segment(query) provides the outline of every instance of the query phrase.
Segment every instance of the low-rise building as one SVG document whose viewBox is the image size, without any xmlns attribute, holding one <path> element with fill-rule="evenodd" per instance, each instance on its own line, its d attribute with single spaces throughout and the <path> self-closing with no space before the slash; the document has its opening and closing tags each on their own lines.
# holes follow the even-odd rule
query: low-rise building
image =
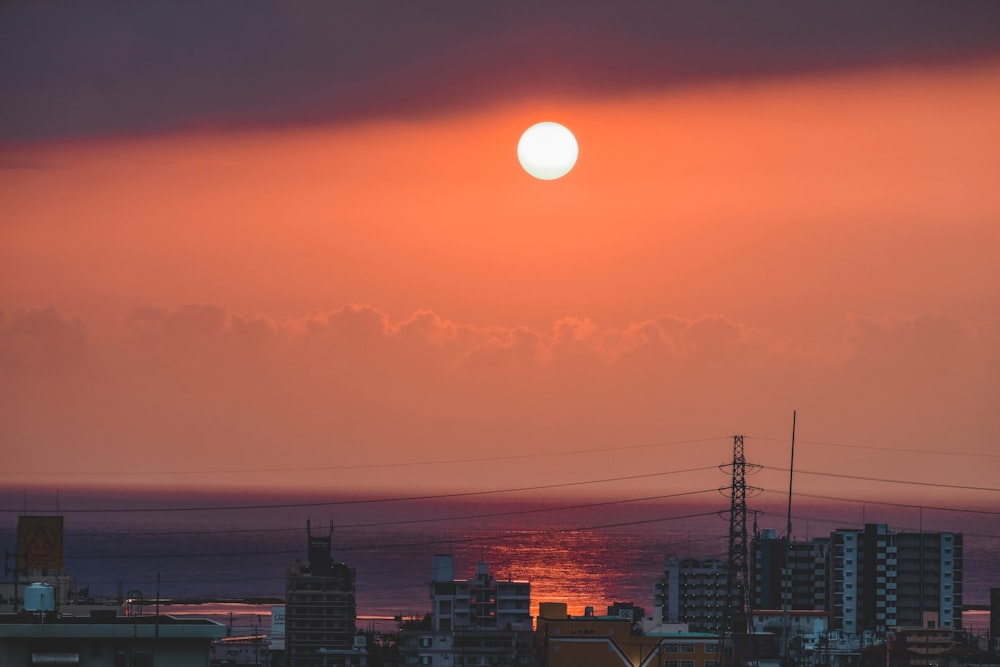
<svg viewBox="0 0 1000 667">
<path fill-rule="evenodd" d="M 775 638 L 777 654 L 786 657 L 797 664 L 819 664 L 828 652 L 829 620 L 829 612 L 818 610 L 766 610 L 754 609 L 750 615 L 752 630 L 756 635 L 769 634 Z"/>
<path fill-rule="evenodd" d="M 398 642 L 401 664 L 457 667 L 478 666 L 512 667 L 524 663 L 532 654 L 532 619 L 530 613 L 530 582 L 525 580 L 497 580 L 490 573 L 488 563 L 477 563 L 475 578 L 457 580 L 454 575 L 454 563 L 452 555 L 436 555 L 433 560 L 430 594 L 432 606 L 429 622 L 425 627 L 401 631 Z"/>
<path fill-rule="evenodd" d="M 212 642 L 225 636 L 228 630 L 220 624 L 207 619 L 182 619 L 167 615 L 132 617 L 118 616 L 115 610 L 101 610 L 84 617 L 60 615 L 56 612 L 0 614 L 0 667 L 47 664 L 69 664 L 87 667 L 117 667 L 122 664 L 132 667 L 209 667 Z"/>
<path fill-rule="evenodd" d="M 941 667 L 945 662 L 945 656 L 960 644 L 959 639 L 961 633 L 953 628 L 899 627 L 894 630 L 887 643 L 889 653 L 886 663 L 891 667 Z"/>
<path fill-rule="evenodd" d="M 677 631 L 658 631 L 644 632 L 627 618 L 616 616 L 589 616 L 575 617 L 568 615 L 566 603 L 541 603 L 535 635 L 536 656 L 541 664 L 550 667 L 717 667 L 719 658 L 719 635 L 712 633 Z"/>
</svg>

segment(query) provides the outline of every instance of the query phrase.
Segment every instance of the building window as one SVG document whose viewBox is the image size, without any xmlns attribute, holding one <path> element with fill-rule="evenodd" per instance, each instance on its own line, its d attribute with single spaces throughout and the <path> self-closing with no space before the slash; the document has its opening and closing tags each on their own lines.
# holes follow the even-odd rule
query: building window
<svg viewBox="0 0 1000 667">
<path fill-rule="evenodd" d="M 678 652 L 679 648 L 678 644 L 673 643 L 669 644 L 665 644 L 664 647 L 665 652 L 674 653 Z"/>
<path fill-rule="evenodd" d="M 680 666 L 683 667 L 695 667 L 695 663 L 694 660 L 681 660 L 680 662 Z"/>
<path fill-rule="evenodd" d="M 665 663 L 665 667 L 679 667 L 679 664 L 677 660 L 667 660 Z"/>
<path fill-rule="evenodd" d="M 693 653 L 695 649 L 694 644 L 682 644 L 681 647 L 681 652 L 688 653 Z"/>
</svg>

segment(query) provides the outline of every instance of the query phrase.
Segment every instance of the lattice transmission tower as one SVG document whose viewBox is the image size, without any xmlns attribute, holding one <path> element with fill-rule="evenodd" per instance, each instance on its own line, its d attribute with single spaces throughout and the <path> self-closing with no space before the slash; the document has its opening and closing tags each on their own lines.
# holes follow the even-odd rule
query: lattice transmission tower
<svg viewBox="0 0 1000 667">
<path fill-rule="evenodd" d="M 731 500 L 730 513 L 728 568 L 725 618 L 723 625 L 723 636 L 720 649 L 725 657 L 724 662 L 729 666 L 740 664 L 738 645 L 746 646 L 749 627 L 750 585 L 748 558 L 747 515 L 747 487 L 745 478 L 747 466 L 744 454 L 744 437 L 738 434 L 734 439 L 730 495 Z"/>
</svg>

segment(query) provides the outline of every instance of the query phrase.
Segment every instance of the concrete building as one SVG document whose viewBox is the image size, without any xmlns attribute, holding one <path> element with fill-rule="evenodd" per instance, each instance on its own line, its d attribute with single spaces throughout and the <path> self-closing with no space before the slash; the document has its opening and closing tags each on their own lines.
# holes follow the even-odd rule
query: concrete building
<svg viewBox="0 0 1000 667">
<path fill-rule="evenodd" d="M 778 538 L 774 530 L 767 529 L 757 533 L 752 542 L 753 608 L 769 610 L 788 608 L 794 610 L 826 610 L 828 605 L 829 554 L 831 542 L 829 538 L 820 538 L 807 541 L 790 541 Z"/>
<path fill-rule="evenodd" d="M 530 610 L 530 582 L 526 580 L 497 580 L 490 573 L 488 563 L 478 563 L 474 579 L 454 579 L 454 561 L 452 555 L 434 555 L 431 588 L 432 610 L 434 630 L 440 632 L 471 628 L 498 628 L 514 630 L 530 630 L 532 625 Z"/>
<path fill-rule="evenodd" d="M 226 627 L 209 620 L 199 619 L 179 619 L 168 615 L 133 617 L 121 617 L 112 609 L 91 612 L 87 617 L 61 615 L 57 612 L 8 614 L 0 616 L 0 667 L 48 664 L 69 664 L 87 667 L 154 667 L 209 667 L 211 642 L 226 636 Z"/>
<path fill-rule="evenodd" d="M 644 608 L 638 606 L 631 602 L 615 602 L 607 607 L 607 616 L 616 616 L 629 619 L 634 623 L 641 624 L 645 618 L 645 612 Z"/>
<path fill-rule="evenodd" d="M 901 626 L 920 626 L 928 613 L 935 615 L 937 626 L 947 628 L 961 628 L 961 613 L 963 601 L 963 535 L 948 532 L 936 533 L 902 533 L 895 533 L 896 565 L 897 624 Z"/>
<path fill-rule="evenodd" d="M 823 662 L 824 650 L 829 640 L 829 612 L 822 610 L 766 610 L 754 609 L 750 616 L 752 632 L 756 634 L 768 634 L 774 636 L 778 655 L 787 658 L 794 664 L 819 664 Z"/>
<path fill-rule="evenodd" d="M 932 533 L 893 532 L 884 524 L 868 524 L 860 529 L 838 529 L 827 537 L 789 542 L 776 538 L 773 531 L 762 531 L 753 541 L 754 606 L 758 609 L 784 609 L 786 605 L 792 610 L 829 610 L 830 628 L 848 636 L 872 635 L 883 636 L 895 626 L 919 627 L 926 612 L 934 613 L 941 627 L 961 628 L 963 553 L 962 535 L 948 532 Z"/>
<path fill-rule="evenodd" d="M 941 628 L 961 628 L 963 550 L 961 533 L 894 533 L 884 524 L 867 524 L 862 530 L 840 529 L 831 534 L 830 602 L 831 627 L 849 634 L 860 634 L 868 630 L 881 635 L 894 626 L 919 627 L 926 613 L 935 613 Z"/>
<path fill-rule="evenodd" d="M 685 632 L 643 632 L 635 628 L 630 619 L 614 616 L 594 616 L 572 617 L 566 613 L 566 603 L 541 603 L 535 635 L 536 656 L 541 664 L 550 667 L 717 667 L 719 656 L 719 636 L 713 633 Z"/>
<path fill-rule="evenodd" d="M 962 633 L 952 627 L 943 627 L 935 613 L 929 612 L 924 615 L 922 624 L 915 626 L 903 626 L 894 628 L 887 646 L 887 655 L 886 664 L 890 667 L 942 667 L 949 663 L 948 657 L 962 644 Z"/>
<path fill-rule="evenodd" d="M 332 555 L 332 526 L 328 535 L 322 536 L 313 535 L 307 521 L 308 557 L 307 561 L 297 561 L 290 566 L 286 579 L 285 627 L 285 656 L 287 667 L 311 667 L 343 665 L 366 665 L 366 654 L 355 647 L 356 623 L 355 571 L 342 562 L 335 562 Z"/>
<path fill-rule="evenodd" d="M 530 582 L 525 580 L 497 580 L 490 573 L 488 563 L 477 563 L 475 577 L 471 579 L 455 579 L 452 555 L 436 555 L 433 560 L 430 594 L 432 605 L 431 619 L 425 628 L 401 631 L 399 639 L 400 662 L 405 665 L 425 665 L 457 667 L 487 665 L 502 667 L 523 664 L 532 654 L 532 619 L 530 613 Z"/>
<path fill-rule="evenodd" d="M 673 554 L 667 559 L 664 575 L 656 581 L 654 589 L 654 617 L 668 624 L 687 623 L 692 631 L 719 632 L 722 626 L 726 607 L 728 564 L 720 560 L 679 559 Z"/>
</svg>

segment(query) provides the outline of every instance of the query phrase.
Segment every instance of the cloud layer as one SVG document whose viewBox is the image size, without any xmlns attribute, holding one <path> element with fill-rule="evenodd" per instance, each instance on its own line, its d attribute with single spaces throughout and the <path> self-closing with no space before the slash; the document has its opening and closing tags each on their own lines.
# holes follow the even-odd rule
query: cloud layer
<svg viewBox="0 0 1000 667">
<path fill-rule="evenodd" d="M 266 472 L 296 468 L 334 469 L 317 477 L 303 472 L 305 484 L 358 489 L 442 484 L 450 473 L 434 468 L 414 479 L 412 469 L 348 472 L 338 467 L 606 448 L 720 436 L 710 451 L 687 452 L 684 459 L 641 458 L 630 464 L 610 450 L 614 463 L 578 461 L 570 476 L 600 479 L 617 465 L 650 469 L 723 463 L 729 434 L 746 432 L 763 436 L 785 436 L 791 409 L 799 409 L 806 439 L 873 445 L 874 450 L 856 455 L 879 460 L 878 446 L 987 453 L 992 447 L 978 436 L 999 426 L 991 397 L 999 396 L 1000 340 L 997 327 L 976 330 L 953 318 L 930 314 L 901 318 L 849 317 L 836 349 L 790 339 L 715 314 L 693 319 L 666 316 L 616 329 L 583 318 L 563 317 L 547 330 L 462 324 L 423 310 L 397 322 L 369 304 L 293 317 L 239 314 L 215 305 L 191 305 L 137 308 L 114 333 L 95 335 L 78 319 L 51 308 L 8 312 L 0 324 L 0 363 L 3 374 L 3 441 L 10 443 L 9 470 L 17 472 L 84 473 L 72 481 L 124 481 L 192 482 L 183 473 L 149 478 L 154 471 L 209 473 L 225 483 L 287 486 L 290 475 Z M 853 464 L 821 450 L 805 455 L 804 466 L 852 473 Z M 494 463 L 489 483 L 496 485 L 539 476 Z M 895 468 L 898 479 L 934 475 L 918 457 Z M 757 450 L 757 460 L 780 467 L 783 454 Z M 234 469 L 263 471 L 258 475 L 222 475 Z M 543 480 L 566 476 L 550 470 Z"/>
<path fill-rule="evenodd" d="M 410 7 L 378 2 L 359 5 L 323 4 L 170 3 L 59 5 L 8 2 L 0 10 L 0 140 L 15 141 L 226 126 L 272 126 L 386 116 L 403 117 L 532 95 L 605 95 L 678 86 L 694 82 L 806 73 L 860 67 L 952 63 L 1000 55 L 1000 8 L 985 2 L 906 3 L 843 2 L 828 6 L 805 6 L 780 0 L 743 8 L 714 3 L 620 3 L 586 2 L 533 4 L 444 2 Z"/>
</svg>

